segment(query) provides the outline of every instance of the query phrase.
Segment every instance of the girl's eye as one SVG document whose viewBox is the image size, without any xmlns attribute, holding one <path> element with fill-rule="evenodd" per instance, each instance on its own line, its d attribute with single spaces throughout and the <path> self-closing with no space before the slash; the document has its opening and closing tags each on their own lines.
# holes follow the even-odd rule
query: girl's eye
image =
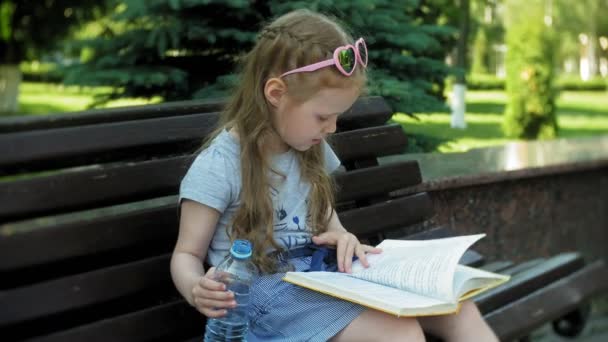
<svg viewBox="0 0 608 342">
<path fill-rule="evenodd" d="M 324 122 L 330 119 L 327 117 L 321 116 L 317 116 L 317 117 L 320 122 Z"/>
</svg>

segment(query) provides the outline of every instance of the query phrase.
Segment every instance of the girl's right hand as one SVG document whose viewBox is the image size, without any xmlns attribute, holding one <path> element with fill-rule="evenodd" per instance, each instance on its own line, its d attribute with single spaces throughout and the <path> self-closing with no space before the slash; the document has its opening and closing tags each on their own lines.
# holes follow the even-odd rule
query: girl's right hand
<svg viewBox="0 0 608 342">
<path fill-rule="evenodd" d="M 209 318 L 215 318 L 224 316 L 227 314 L 227 310 L 236 307 L 236 303 L 232 292 L 226 291 L 226 287 L 223 283 L 213 280 L 213 275 L 216 267 L 211 267 L 204 276 L 200 277 L 192 292 L 194 303 L 197 310 Z"/>
</svg>

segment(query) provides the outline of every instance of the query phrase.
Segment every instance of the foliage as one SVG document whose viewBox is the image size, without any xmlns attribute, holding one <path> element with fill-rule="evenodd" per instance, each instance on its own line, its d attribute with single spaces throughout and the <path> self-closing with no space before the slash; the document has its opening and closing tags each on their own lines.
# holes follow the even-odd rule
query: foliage
<svg viewBox="0 0 608 342">
<path fill-rule="evenodd" d="M 199 0 L 162 0 L 146 1 L 126 0 L 116 6 L 111 22 L 103 33 L 80 42 L 75 53 L 86 47 L 89 52 L 87 58 L 67 70 L 66 83 L 92 86 L 113 85 L 117 90 L 98 99 L 102 101 L 122 97 L 138 97 L 161 96 L 166 101 L 195 98 L 224 97 L 237 78 L 231 74 L 240 57 L 251 47 L 262 24 L 271 18 L 296 8 L 304 7 L 334 16 L 344 23 L 354 36 L 364 36 L 370 50 L 370 93 L 385 96 L 397 110 L 410 113 L 445 110 L 443 95 L 443 81 L 450 71 L 443 61 L 454 42 L 455 30 L 442 24 L 450 22 L 449 12 L 453 7 L 450 0 L 365 0 L 351 1 L 323 0 L 286 2 L 277 0 L 258 1 L 236 0 L 227 1 Z"/>
<path fill-rule="evenodd" d="M 558 128 L 555 113 L 555 104 L 556 90 L 553 85 L 554 71 L 554 64 L 553 51 L 555 47 L 555 37 L 543 21 L 544 8 L 538 3 L 526 2 L 526 12 L 519 11 L 525 0 L 512 0 L 508 5 L 507 46 L 506 64 L 507 72 L 506 88 L 509 97 L 505 111 L 503 127 L 507 136 L 528 139 L 556 137 Z"/>
<path fill-rule="evenodd" d="M 38 0 L 0 0 L 0 64 L 18 64 L 25 59 L 32 59 L 55 47 L 59 40 L 67 36 L 73 28 L 101 15 L 107 4 L 103 1 L 53 0 L 42 1 Z"/>
<path fill-rule="evenodd" d="M 561 91 L 608 91 L 608 79 L 597 76 L 586 81 L 580 79 L 580 77 L 576 75 L 571 75 L 563 74 L 556 77 L 555 84 L 555 88 Z M 505 79 L 493 75 L 485 74 L 470 74 L 467 78 L 467 89 L 474 90 L 505 90 Z"/>
</svg>

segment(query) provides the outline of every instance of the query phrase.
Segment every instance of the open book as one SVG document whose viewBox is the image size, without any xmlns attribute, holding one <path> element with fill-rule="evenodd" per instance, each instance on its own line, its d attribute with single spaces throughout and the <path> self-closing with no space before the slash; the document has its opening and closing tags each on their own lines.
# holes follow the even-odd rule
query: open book
<svg viewBox="0 0 608 342">
<path fill-rule="evenodd" d="M 287 272 L 283 280 L 288 282 L 398 316 L 420 316 L 446 314 L 458 312 L 461 301 L 499 285 L 509 280 L 509 276 L 494 273 L 458 264 L 461 257 L 470 246 L 486 234 L 463 236 L 421 241 L 399 240 L 385 240 L 377 246 L 383 250 L 381 254 L 368 254 L 367 259 L 370 265 L 367 269 L 358 260 L 353 263 L 352 274 L 336 272 Z"/>
</svg>

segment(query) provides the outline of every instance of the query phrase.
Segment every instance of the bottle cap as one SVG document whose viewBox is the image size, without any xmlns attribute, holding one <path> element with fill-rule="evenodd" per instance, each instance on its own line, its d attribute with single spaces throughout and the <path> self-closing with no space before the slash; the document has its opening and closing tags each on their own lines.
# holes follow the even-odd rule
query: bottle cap
<svg viewBox="0 0 608 342">
<path fill-rule="evenodd" d="M 252 256 L 252 246 L 250 241 L 242 239 L 238 239 L 233 242 L 233 243 L 230 251 L 232 256 L 237 259 L 246 259 Z"/>
</svg>

